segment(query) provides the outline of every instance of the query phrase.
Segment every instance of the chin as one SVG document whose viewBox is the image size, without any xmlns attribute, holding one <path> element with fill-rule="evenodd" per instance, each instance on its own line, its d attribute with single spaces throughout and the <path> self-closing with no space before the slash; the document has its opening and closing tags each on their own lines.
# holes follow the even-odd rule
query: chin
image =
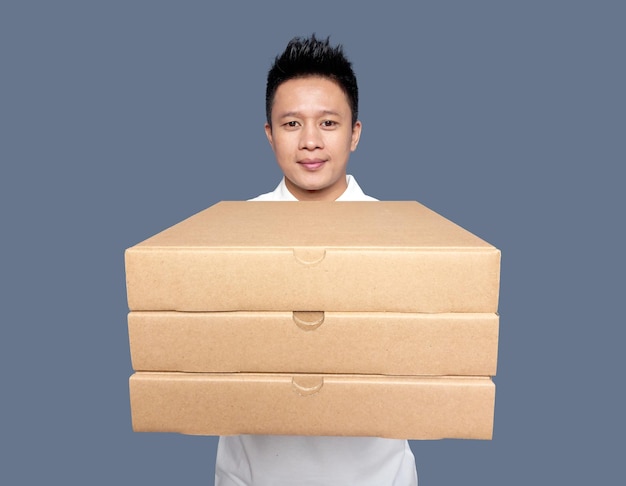
<svg viewBox="0 0 626 486">
<path fill-rule="evenodd" d="M 333 184 L 329 184 L 326 182 L 313 179 L 315 178 L 310 178 L 307 180 L 300 180 L 292 181 L 292 183 L 302 190 L 313 191 L 321 190 L 331 186 Z"/>
</svg>

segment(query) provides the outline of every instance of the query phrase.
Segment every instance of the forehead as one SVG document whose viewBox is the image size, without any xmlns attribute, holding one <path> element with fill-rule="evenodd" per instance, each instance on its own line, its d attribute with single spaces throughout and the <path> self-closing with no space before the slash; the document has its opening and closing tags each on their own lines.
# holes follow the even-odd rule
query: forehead
<svg viewBox="0 0 626 486">
<path fill-rule="evenodd" d="M 339 84 L 330 78 L 319 76 L 309 76 L 290 79 L 280 84 L 275 93 L 272 107 L 272 111 L 276 109 L 281 112 L 286 111 L 295 111 L 301 109 L 309 109 L 318 108 L 321 110 L 330 110 L 350 113 L 350 108 L 347 96 Z"/>
</svg>

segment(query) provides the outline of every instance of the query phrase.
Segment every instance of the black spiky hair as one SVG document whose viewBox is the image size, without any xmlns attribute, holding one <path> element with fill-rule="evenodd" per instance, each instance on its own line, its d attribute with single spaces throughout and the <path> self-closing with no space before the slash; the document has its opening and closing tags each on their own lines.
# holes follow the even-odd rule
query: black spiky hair
<svg viewBox="0 0 626 486">
<path fill-rule="evenodd" d="M 350 61 L 345 56 L 342 45 L 331 46 L 329 37 L 322 40 L 316 38 L 314 33 L 308 38 L 295 37 L 289 41 L 283 53 L 277 56 L 268 73 L 266 89 L 266 115 L 267 123 L 271 125 L 271 112 L 276 90 L 283 83 L 291 79 L 312 76 L 319 76 L 328 78 L 337 83 L 346 95 L 352 114 L 352 123 L 355 124 L 358 118 L 358 89 L 357 80 Z"/>
</svg>

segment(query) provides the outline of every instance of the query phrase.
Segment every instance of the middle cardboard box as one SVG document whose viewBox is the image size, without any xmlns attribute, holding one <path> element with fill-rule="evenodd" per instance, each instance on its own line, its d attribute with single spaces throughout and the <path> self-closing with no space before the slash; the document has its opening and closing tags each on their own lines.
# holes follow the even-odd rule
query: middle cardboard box
<svg viewBox="0 0 626 486">
<path fill-rule="evenodd" d="M 392 375 L 434 375 L 495 376 L 497 364 L 499 315 L 491 313 L 446 313 L 442 314 L 354 312 L 198 312 L 134 311 L 127 317 L 133 369 L 140 371 L 290 373 L 338 373 Z"/>
</svg>

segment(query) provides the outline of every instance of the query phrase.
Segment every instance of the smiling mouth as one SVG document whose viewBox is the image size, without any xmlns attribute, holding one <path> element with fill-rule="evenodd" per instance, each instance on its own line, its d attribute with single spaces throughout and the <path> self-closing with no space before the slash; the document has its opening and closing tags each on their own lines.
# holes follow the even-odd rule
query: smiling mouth
<svg viewBox="0 0 626 486">
<path fill-rule="evenodd" d="M 326 162 L 322 160 L 305 160 L 303 161 L 299 161 L 298 163 L 306 169 L 309 170 L 316 170 L 323 166 Z"/>
</svg>

